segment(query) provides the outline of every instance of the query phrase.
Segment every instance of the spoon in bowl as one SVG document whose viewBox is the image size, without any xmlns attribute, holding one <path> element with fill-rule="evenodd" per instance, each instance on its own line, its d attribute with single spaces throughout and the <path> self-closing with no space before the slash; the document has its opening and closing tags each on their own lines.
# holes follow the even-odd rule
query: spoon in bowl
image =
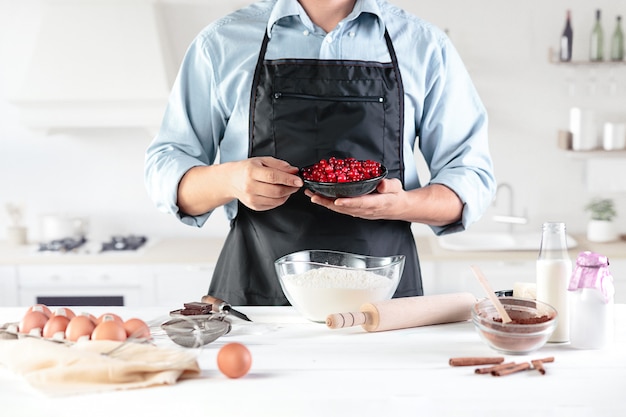
<svg viewBox="0 0 626 417">
<path fill-rule="evenodd" d="M 512 322 L 512 320 L 502 304 L 491 287 L 489 283 L 486 278 L 482 272 L 477 266 L 471 265 L 470 267 L 491 301 L 500 315 L 504 324 Z"/>
</svg>

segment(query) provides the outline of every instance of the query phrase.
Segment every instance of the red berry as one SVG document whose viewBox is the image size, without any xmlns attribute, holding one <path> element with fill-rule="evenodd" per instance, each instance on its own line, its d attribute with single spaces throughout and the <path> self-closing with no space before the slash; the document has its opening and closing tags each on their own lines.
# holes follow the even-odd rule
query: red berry
<svg viewBox="0 0 626 417">
<path fill-rule="evenodd" d="M 317 163 L 303 170 L 302 174 L 305 180 L 320 182 L 342 182 L 340 183 L 360 181 L 367 179 L 374 178 L 382 174 L 381 164 L 375 161 L 371 160 L 360 161 L 352 157 L 342 159 L 331 156 L 328 160 L 322 159 Z"/>
</svg>

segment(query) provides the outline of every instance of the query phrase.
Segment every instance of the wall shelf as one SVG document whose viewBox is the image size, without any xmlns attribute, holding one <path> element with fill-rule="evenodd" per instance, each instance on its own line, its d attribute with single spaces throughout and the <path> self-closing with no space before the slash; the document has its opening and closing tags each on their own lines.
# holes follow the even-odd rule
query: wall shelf
<svg viewBox="0 0 626 417">
<path fill-rule="evenodd" d="M 566 62 L 551 60 L 550 63 L 554 65 L 568 67 L 585 67 L 589 68 L 592 67 L 601 68 L 599 67 L 606 68 L 626 66 L 626 61 L 612 61 L 608 60 L 602 61 L 570 61 Z"/>
<path fill-rule="evenodd" d="M 568 67 L 601 67 L 606 68 L 626 66 L 626 60 L 618 61 L 612 61 L 609 57 L 603 61 L 575 60 L 567 61 L 560 61 L 558 58 L 558 53 L 554 49 L 550 48 L 548 54 L 548 62 L 554 65 Z"/>
<path fill-rule="evenodd" d="M 575 159 L 590 159 L 613 158 L 626 158 L 626 150 L 615 150 L 609 151 L 598 149 L 597 150 L 581 151 L 567 150 L 565 152 L 568 157 Z"/>
</svg>

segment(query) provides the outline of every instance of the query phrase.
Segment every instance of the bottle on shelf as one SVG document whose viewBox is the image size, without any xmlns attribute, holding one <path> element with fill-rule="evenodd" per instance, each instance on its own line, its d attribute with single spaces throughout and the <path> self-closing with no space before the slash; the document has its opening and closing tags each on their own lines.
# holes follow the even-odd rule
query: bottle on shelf
<svg viewBox="0 0 626 417">
<path fill-rule="evenodd" d="M 601 23 L 601 10 L 597 8 L 596 13 L 596 20 L 593 29 L 591 33 L 590 42 L 590 61 L 604 61 L 604 42 L 603 29 Z"/>
<path fill-rule="evenodd" d="M 561 35 L 560 42 L 560 50 L 559 57 L 560 61 L 565 62 L 571 61 L 572 57 L 573 32 L 571 24 L 571 14 L 570 10 L 567 10 L 566 15 L 566 22 L 565 27 Z"/>
<path fill-rule="evenodd" d="M 621 16 L 617 16 L 616 20 L 617 22 L 616 27 L 611 40 L 611 61 L 622 61 L 624 58 L 624 35 L 621 26 Z"/>
<path fill-rule="evenodd" d="M 559 222 L 548 222 L 543 224 L 540 250 L 536 265 L 536 299 L 550 305 L 556 309 L 558 314 L 558 322 L 557 327 L 548 341 L 558 343 L 569 342 L 569 301 L 568 286 L 572 271 L 572 264 L 567 251 L 566 228 L 565 223 Z"/>
</svg>

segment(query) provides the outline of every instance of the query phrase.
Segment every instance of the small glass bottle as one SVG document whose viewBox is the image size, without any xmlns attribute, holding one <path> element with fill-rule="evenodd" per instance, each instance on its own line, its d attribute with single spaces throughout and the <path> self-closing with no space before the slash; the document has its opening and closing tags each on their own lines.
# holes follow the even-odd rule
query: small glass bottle
<svg viewBox="0 0 626 417">
<path fill-rule="evenodd" d="M 566 15 L 566 23 L 560 39 L 560 52 L 559 57 L 560 61 L 565 62 L 571 61 L 572 57 L 572 52 L 573 32 L 571 24 L 571 14 L 570 10 L 567 10 Z"/>
<path fill-rule="evenodd" d="M 596 20 L 591 34 L 590 43 L 590 61 L 604 61 L 604 39 L 603 29 L 601 23 L 601 12 L 598 8 L 596 11 Z"/>
<path fill-rule="evenodd" d="M 616 27 L 611 40 L 611 61 L 622 61 L 624 58 L 624 35 L 621 26 L 621 15 L 616 17 L 617 22 Z"/>
<path fill-rule="evenodd" d="M 570 343 L 572 347 L 582 349 L 600 349 L 606 347 L 614 338 L 614 287 L 613 278 L 608 268 L 609 262 L 607 257 L 593 252 L 586 251 L 579 254 L 576 261 L 576 267 L 572 275 L 568 289 L 570 293 Z"/>
<path fill-rule="evenodd" d="M 536 300 L 547 303 L 556 309 L 558 314 L 558 322 L 557 327 L 548 341 L 558 343 L 569 342 L 569 302 L 568 285 L 572 270 L 572 264 L 567 251 L 566 230 L 565 222 L 548 222 L 543 224 L 540 250 L 536 264 Z"/>
</svg>

